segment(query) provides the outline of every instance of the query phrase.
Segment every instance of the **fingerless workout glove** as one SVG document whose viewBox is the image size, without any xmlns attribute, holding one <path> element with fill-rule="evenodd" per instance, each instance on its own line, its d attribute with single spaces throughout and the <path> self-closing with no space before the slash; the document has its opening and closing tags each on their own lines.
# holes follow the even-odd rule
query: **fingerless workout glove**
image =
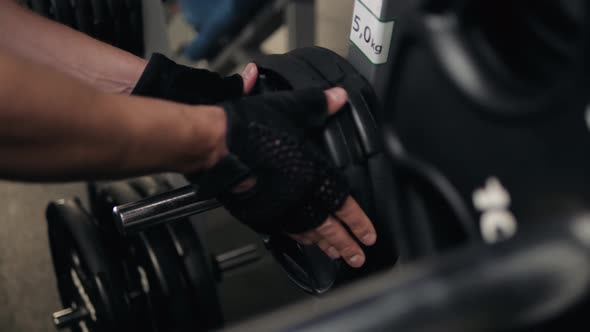
<svg viewBox="0 0 590 332">
<path fill-rule="evenodd" d="M 279 232 L 300 233 L 317 227 L 330 215 L 340 208 L 349 194 L 349 189 L 345 180 L 339 174 L 337 170 L 308 138 L 311 133 L 320 131 L 328 118 L 326 98 L 322 89 L 310 89 L 291 92 L 282 92 L 244 98 L 240 100 L 222 104 L 227 114 L 227 144 L 230 154 L 211 170 L 195 179 L 200 188 L 201 194 L 216 196 L 232 215 L 258 232 L 269 234 Z M 229 190 L 249 176 L 256 176 L 256 185 L 251 189 L 242 193 L 233 193 Z"/>
<path fill-rule="evenodd" d="M 151 57 L 134 89 L 132 95 L 158 98 L 192 105 L 205 104 L 213 105 L 226 100 L 242 97 L 243 92 L 243 80 L 241 76 L 237 74 L 232 76 L 224 77 L 216 73 L 206 70 L 193 68 L 177 64 L 163 55 L 155 52 Z"/>
</svg>

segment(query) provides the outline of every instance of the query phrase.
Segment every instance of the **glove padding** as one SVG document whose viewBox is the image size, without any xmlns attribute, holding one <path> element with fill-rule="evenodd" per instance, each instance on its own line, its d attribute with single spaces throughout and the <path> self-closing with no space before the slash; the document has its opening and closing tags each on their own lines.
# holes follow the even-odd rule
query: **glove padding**
<svg viewBox="0 0 590 332">
<path fill-rule="evenodd" d="M 181 103 L 196 105 L 212 105 L 224 101 L 241 97 L 243 94 L 243 80 L 241 76 L 237 74 L 232 76 L 224 77 L 216 73 L 206 70 L 193 68 L 177 64 L 163 55 L 155 52 L 151 57 L 132 93 L 134 95 L 164 99 Z"/>
<path fill-rule="evenodd" d="M 291 92 L 281 92 L 252 97 L 247 97 L 235 102 L 229 102 L 222 105 L 227 115 L 227 144 L 230 154 L 217 165 L 196 180 L 202 195 L 216 196 L 232 215 L 258 232 L 268 234 L 283 232 L 298 234 L 319 226 L 331 214 L 341 208 L 349 194 L 348 186 L 335 167 L 325 158 L 321 152 L 307 137 L 314 132 L 320 132 L 328 117 L 326 97 L 322 89 L 310 89 Z M 251 189 L 243 193 L 233 193 L 229 190 L 249 176 L 256 176 L 256 185 Z"/>
</svg>

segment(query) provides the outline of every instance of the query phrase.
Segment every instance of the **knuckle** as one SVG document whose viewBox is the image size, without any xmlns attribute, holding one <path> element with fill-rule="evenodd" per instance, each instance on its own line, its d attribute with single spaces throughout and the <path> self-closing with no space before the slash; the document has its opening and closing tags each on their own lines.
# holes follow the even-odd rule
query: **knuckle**
<svg viewBox="0 0 590 332">
<path fill-rule="evenodd" d="M 339 235 L 339 230 L 335 228 L 331 228 L 320 232 L 319 231 L 320 235 L 321 235 L 327 238 L 332 238 L 330 239 L 338 238 L 340 234 Z"/>
<path fill-rule="evenodd" d="M 317 246 L 321 248 L 321 249 L 325 251 L 326 250 L 330 247 L 330 244 L 325 240 L 321 240 L 317 242 Z"/>
<path fill-rule="evenodd" d="M 337 224 L 331 221 L 328 221 L 322 225 L 317 228 L 316 231 L 321 235 L 327 237 L 332 237 L 338 234 L 339 229 Z"/>
</svg>

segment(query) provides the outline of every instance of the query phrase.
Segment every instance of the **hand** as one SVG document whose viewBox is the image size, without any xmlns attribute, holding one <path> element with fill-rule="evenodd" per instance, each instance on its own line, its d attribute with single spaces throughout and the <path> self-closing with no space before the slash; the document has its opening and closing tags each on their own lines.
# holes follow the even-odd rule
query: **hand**
<svg viewBox="0 0 590 332">
<path fill-rule="evenodd" d="M 366 246 L 371 246 L 376 242 L 377 236 L 376 232 L 371 222 L 364 212 L 353 198 L 349 196 L 340 210 L 329 216 L 323 224 L 313 230 L 299 234 L 290 234 L 291 237 L 303 245 L 318 245 L 330 258 L 335 259 L 342 258 L 351 266 L 357 268 L 362 266 L 365 261 L 365 257 L 364 253 L 358 244 L 349 234 L 343 225 L 344 224 L 349 228 L 357 239 Z M 346 96 L 339 96 L 343 91 L 342 90 L 330 90 L 326 95 L 328 103 L 328 114 L 336 114 L 343 106 Z M 242 193 L 252 188 L 256 183 L 256 177 L 250 177 L 232 190 L 236 193 Z M 248 86 L 247 79 L 248 75 L 243 74 L 245 86 Z M 248 66 L 244 72 L 248 71 Z M 251 70 L 256 68 L 254 65 Z"/>
<path fill-rule="evenodd" d="M 255 64 L 249 64 L 243 74 L 224 77 L 216 73 L 207 70 L 194 68 L 178 64 L 161 54 L 155 53 L 150 59 L 135 87 L 132 91 L 132 95 L 157 98 L 192 105 L 213 105 L 249 94 L 255 85 L 258 72 Z"/>
<path fill-rule="evenodd" d="M 306 245 L 318 245 L 330 258 L 334 259 L 343 258 L 351 267 L 358 268 L 364 264 L 366 258 L 363 251 L 357 243 L 349 234 L 344 225 L 348 227 L 356 238 L 362 243 L 367 246 L 374 245 L 377 239 L 377 235 L 375 229 L 367 216 L 355 200 L 350 195 L 342 207 L 332 215 L 327 218 L 324 223 L 312 230 L 298 234 L 290 234 L 291 237 L 300 243 Z M 342 100 L 346 100 L 346 96 L 334 96 L 327 92 L 328 108 L 328 113 L 332 115 L 336 113 L 342 108 L 343 104 Z M 329 92 L 341 94 L 341 90 L 331 89 Z"/>
<path fill-rule="evenodd" d="M 365 245 L 373 245 L 376 240 L 376 233 L 368 218 L 349 194 L 346 182 L 307 138 L 309 132 L 321 130 L 327 118 L 341 109 L 348 97 L 343 89 L 336 88 L 322 92 L 316 89 L 269 94 L 247 98 L 225 105 L 228 121 L 227 138 L 229 157 L 217 165 L 209 172 L 196 181 L 203 193 L 214 194 L 236 218 L 261 233 L 286 232 L 303 244 L 318 244 L 332 259 L 342 257 L 353 267 L 363 266 L 365 259 L 364 253 L 344 228 L 343 223 L 349 227 L 354 235 Z M 212 193 L 226 187 L 226 192 Z"/>
<path fill-rule="evenodd" d="M 357 239 L 366 246 L 370 246 L 374 245 L 377 239 L 377 234 L 371 222 L 364 212 L 353 198 L 349 196 L 346 200 L 342 208 L 327 218 L 323 224 L 313 230 L 299 234 L 290 234 L 291 237 L 303 245 L 317 245 L 327 255 L 333 259 L 343 258 L 351 267 L 358 268 L 364 264 L 366 259 L 364 253 L 358 244 L 348 233 L 343 224 L 349 228 Z"/>
</svg>

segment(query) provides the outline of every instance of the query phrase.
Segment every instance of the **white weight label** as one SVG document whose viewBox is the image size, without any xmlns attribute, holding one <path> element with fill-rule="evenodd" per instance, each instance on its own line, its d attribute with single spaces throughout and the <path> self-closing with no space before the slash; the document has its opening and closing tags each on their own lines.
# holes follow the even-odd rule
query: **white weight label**
<svg viewBox="0 0 590 332">
<path fill-rule="evenodd" d="M 356 0 L 354 8 L 353 18 L 350 37 L 350 41 L 359 48 L 362 53 L 374 64 L 383 64 L 387 62 L 389 53 L 392 36 L 395 22 L 393 20 L 389 21 L 380 21 L 376 15 L 372 11 L 364 2 L 371 3 L 374 9 L 379 9 L 378 14 L 383 1 Z"/>
<path fill-rule="evenodd" d="M 374 15 L 378 17 L 381 13 L 383 2 L 385 0 L 363 0 L 363 2 L 366 6 Z"/>
</svg>

